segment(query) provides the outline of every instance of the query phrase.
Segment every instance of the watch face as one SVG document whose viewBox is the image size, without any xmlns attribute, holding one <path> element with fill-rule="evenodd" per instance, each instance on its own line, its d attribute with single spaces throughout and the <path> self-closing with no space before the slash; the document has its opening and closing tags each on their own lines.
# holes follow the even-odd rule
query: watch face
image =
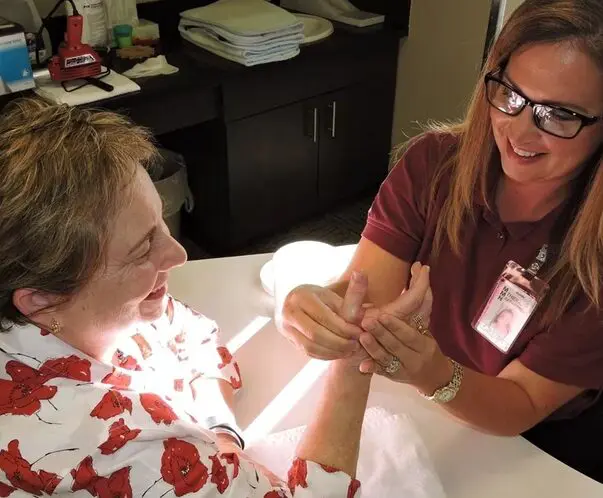
<svg viewBox="0 0 603 498">
<path fill-rule="evenodd" d="M 443 390 L 439 393 L 438 400 L 443 403 L 446 403 L 450 401 L 454 398 L 456 393 L 453 389 L 447 388 L 443 388 Z"/>
</svg>

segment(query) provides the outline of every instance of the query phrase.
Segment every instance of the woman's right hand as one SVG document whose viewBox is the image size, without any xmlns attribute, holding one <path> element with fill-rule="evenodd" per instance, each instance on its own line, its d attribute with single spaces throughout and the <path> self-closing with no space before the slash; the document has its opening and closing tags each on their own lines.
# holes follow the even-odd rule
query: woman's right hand
<svg viewBox="0 0 603 498">
<path fill-rule="evenodd" d="M 281 316 L 277 324 L 280 332 L 299 348 L 306 352 L 311 357 L 324 360 L 331 360 L 349 357 L 360 348 L 358 338 L 363 331 L 359 326 L 348 322 L 340 316 L 344 299 L 330 289 L 314 285 L 301 285 L 290 292 L 284 302 Z"/>
</svg>

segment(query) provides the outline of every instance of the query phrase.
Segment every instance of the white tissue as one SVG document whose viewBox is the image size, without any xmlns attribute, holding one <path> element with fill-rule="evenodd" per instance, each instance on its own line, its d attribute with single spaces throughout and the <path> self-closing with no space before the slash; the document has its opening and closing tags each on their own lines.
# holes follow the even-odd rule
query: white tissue
<svg viewBox="0 0 603 498">
<path fill-rule="evenodd" d="M 160 75 L 167 75 L 175 73 L 179 71 L 179 68 L 169 64 L 165 56 L 161 55 L 156 57 L 150 58 L 143 62 L 137 64 L 130 69 L 122 73 L 124 75 L 130 78 L 139 78 Z"/>
<path fill-rule="evenodd" d="M 402 497 L 407 498 L 445 498 L 445 492 L 432 464 L 425 446 L 411 418 L 405 414 L 392 414 L 379 406 L 367 409 L 363 425 L 357 475 L 362 484 L 361 491 L 362 498 Z M 286 479 L 288 466 L 293 459 L 297 447 L 305 428 L 299 427 L 293 429 L 273 434 L 260 441 L 254 442 L 248 449 L 249 455 L 279 476 Z"/>
</svg>

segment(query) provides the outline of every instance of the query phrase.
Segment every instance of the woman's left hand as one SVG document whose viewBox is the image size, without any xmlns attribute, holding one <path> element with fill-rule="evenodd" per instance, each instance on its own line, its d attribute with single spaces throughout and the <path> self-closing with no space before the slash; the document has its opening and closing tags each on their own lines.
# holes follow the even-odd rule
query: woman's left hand
<svg viewBox="0 0 603 498">
<path fill-rule="evenodd" d="M 359 369 L 363 372 L 383 375 L 395 381 L 412 384 L 425 394 L 431 395 L 434 391 L 451 381 L 453 374 L 453 365 L 442 352 L 428 330 L 433 295 L 428 291 L 422 303 L 414 313 L 410 314 L 402 312 L 397 305 L 399 299 L 383 307 L 367 310 L 361 325 L 366 332 L 359 337 L 359 341 L 371 358 L 362 362 Z M 421 271 L 421 265 L 417 263 L 412 268 L 411 288 L 416 275 Z"/>
</svg>

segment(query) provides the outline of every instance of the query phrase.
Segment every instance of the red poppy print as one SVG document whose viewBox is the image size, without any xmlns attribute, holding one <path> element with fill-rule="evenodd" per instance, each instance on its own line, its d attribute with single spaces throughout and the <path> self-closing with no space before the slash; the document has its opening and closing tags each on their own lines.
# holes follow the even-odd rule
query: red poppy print
<svg viewBox="0 0 603 498">
<path fill-rule="evenodd" d="M 109 436 L 107 440 L 98 447 L 103 455 L 113 454 L 114 453 L 121 448 L 128 442 L 136 438 L 141 431 L 140 429 L 130 429 L 125 423 L 122 417 L 118 421 L 113 423 L 109 428 Z"/>
<path fill-rule="evenodd" d="M 286 494 L 283 492 L 279 490 L 272 490 L 264 495 L 264 498 L 286 498 Z"/>
<path fill-rule="evenodd" d="M 41 479 L 44 485 L 44 492 L 47 494 L 52 495 L 57 486 L 61 483 L 62 478 L 56 474 L 44 471 L 45 470 L 40 470 L 39 473 Z"/>
<path fill-rule="evenodd" d="M 235 453 L 223 453 L 222 455 L 221 453 L 221 458 L 227 462 L 229 464 L 233 465 L 233 474 L 232 478 L 235 479 L 237 478 L 239 473 L 240 463 L 238 455 Z"/>
<path fill-rule="evenodd" d="M 222 363 L 218 365 L 219 369 L 223 368 L 229 364 L 230 364 L 233 358 L 230 352 L 226 347 L 221 346 L 217 347 L 218 354 L 219 354 L 222 361 Z"/>
<path fill-rule="evenodd" d="M 208 469 L 200 460 L 199 452 L 193 444 L 173 438 L 164 441 L 164 450 L 161 461 L 161 475 L 165 482 L 174 486 L 174 492 L 176 496 L 181 496 L 199 491 L 206 484 L 208 477 Z"/>
<path fill-rule="evenodd" d="M 42 336 L 46 336 L 51 334 L 51 332 L 45 329 L 40 329 L 40 335 Z M 1 494 L 0 496 L 2 496 Z"/>
<path fill-rule="evenodd" d="M 164 423 L 169 425 L 178 418 L 177 416 L 170 406 L 158 395 L 150 393 L 140 394 L 140 401 L 144 409 L 151 417 L 156 424 Z"/>
<path fill-rule="evenodd" d="M 288 485 L 292 493 L 293 493 L 296 487 L 308 488 L 307 479 L 307 463 L 305 460 L 299 459 L 295 459 L 290 468 L 288 474 Z"/>
<path fill-rule="evenodd" d="M 80 463 L 76 469 L 72 469 L 70 473 L 74 480 L 72 487 L 72 491 L 87 490 L 91 494 L 93 494 L 93 484 L 99 477 L 93 467 L 92 462 L 92 456 L 87 456 Z"/>
<path fill-rule="evenodd" d="M 5 498 L 7 497 L 17 489 L 4 483 L 0 482 L 0 498 Z"/>
<path fill-rule="evenodd" d="M 347 498 L 353 498 L 355 497 L 357 492 L 361 485 L 360 481 L 356 479 L 352 479 L 348 488 Z"/>
<path fill-rule="evenodd" d="M 59 358 L 45 361 L 39 368 L 40 374 L 49 379 L 60 377 L 85 382 L 89 382 L 91 379 L 91 374 L 90 372 L 91 364 L 89 360 L 80 358 L 75 355 L 70 355 L 69 357 Z"/>
<path fill-rule="evenodd" d="M 186 330 L 181 330 L 178 334 L 171 338 L 167 344 L 169 350 L 177 357 L 179 361 L 184 362 L 189 359 L 188 352 L 186 345 L 187 339 L 187 335 Z"/>
<path fill-rule="evenodd" d="M 236 377 L 231 376 L 230 379 L 230 383 L 233 389 L 240 389 L 242 386 L 241 374 L 240 373 L 239 365 L 235 362 L 233 365 L 237 375 Z"/>
<path fill-rule="evenodd" d="M 97 496 L 100 498 L 132 498 L 133 494 L 130 482 L 130 467 L 125 467 L 115 472 L 108 478 L 103 477 L 96 480 L 93 486 L 94 491 L 93 496 Z"/>
<path fill-rule="evenodd" d="M 337 471 L 339 470 L 334 467 L 326 465 L 320 464 L 321 467 L 325 472 L 330 473 L 334 473 L 339 472 Z"/>
<path fill-rule="evenodd" d="M 184 379 L 174 379 L 174 391 L 179 392 L 183 392 L 184 388 Z"/>
<path fill-rule="evenodd" d="M 74 480 L 72 487 L 72 491 L 85 490 L 93 496 L 101 498 L 132 498 L 132 491 L 129 477 L 130 467 L 125 467 L 113 473 L 108 477 L 98 476 L 93 466 L 93 462 L 92 457 L 88 456 L 78 465 L 77 469 L 71 470 L 71 474 Z"/>
<path fill-rule="evenodd" d="M 112 360 L 112 364 L 123 369 L 127 370 L 131 370 L 140 371 L 142 370 L 136 359 L 130 355 L 125 355 L 122 351 L 118 349 L 114 354 Z"/>
<path fill-rule="evenodd" d="M 229 480 L 225 465 L 223 466 L 218 455 L 211 455 L 210 458 L 212 462 L 211 477 L 211 482 L 215 484 L 219 493 L 222 495 L 229 485 Z"/>
<path fill-rule="evenodd" d="M 170 296 L 168 299 L 166 310 L 166 314 L 169 322 L 171 324 L 173 323 L 174 313 L 174 302 L 172 297 Z"/>
<path fill-rule="evenodd" d="M 57 391 L 57 387 L 53 386 L 44 386 L 40 378 L 32 378 L 34 379 L 14 382 L 0 378 L 0 415 L 10 414 L 15 415 L 32 415 L 40 410 L 41 406 L 41 401 L 52 399 Z"/>
<path fill-rule="evenodd" d="M 23 458 L 19 449 L 19 440 L 13 440 L 9 442 L 7 450 L 0 450 L 0 468 L 5 474 L 7 479 L 13 487 L 40 497 L 44 493 L 51 495 L 60 481 L 59 476 L 42 470 L 38 472 L 32 470 L 29 462 Z"/>
<path fill-rule="evenodd" d="M 18 382 L 25 382 L 42 384 L 46 381 L 40 371 L 14 360 L 11 360 L 6 363 L 5 368 L 6 371 L 13 381 Z"/>
<path fill-rule="evenodd" d="M 132 338 L 139 348 L 143 359 L 148 359 L 152 354 L 152 348 L 144 336 L 138 333 L 134 335 L 133 334 Z"/>
<path fill-rule="evenodd" d="M 111 373 L 106 375 L 101 381 L 102 383 L 110 385 L 116 389 L 125 389 L 129 388 L 131 381 L 131 377 L 127 374 L 114 369 Z"/>
<path fill-rule="evenodd" d="M 99 403 L 94 407 L 89 416 L 105 420 L 107 420 L 123 413 L 127 410 L 131 415 L 132 411 L 132 401 L 128 398 L 117 391 L 109 390 L 111 391 L 106 392 Z"/>
</svg>

